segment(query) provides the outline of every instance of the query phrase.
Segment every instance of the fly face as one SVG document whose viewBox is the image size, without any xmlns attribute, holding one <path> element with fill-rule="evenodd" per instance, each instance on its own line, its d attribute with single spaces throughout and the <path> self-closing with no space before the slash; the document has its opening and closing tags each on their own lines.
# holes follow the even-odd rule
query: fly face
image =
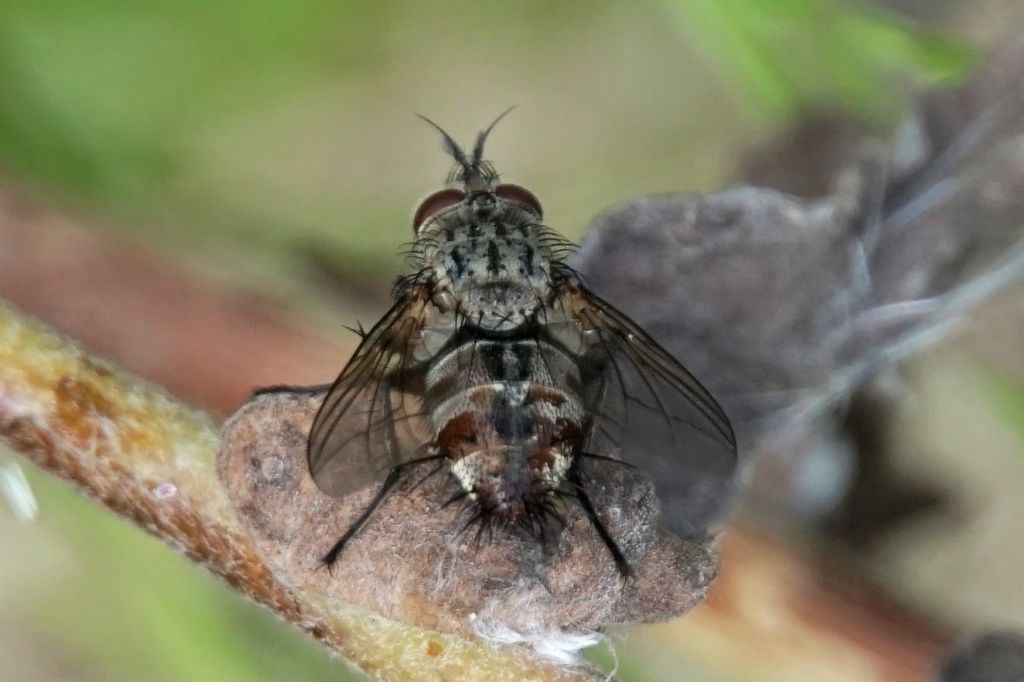
<svg viewBox="0 0 1024 682">
<path fill-rule="evenodd" d="M 470 501 L 470 522 L 515 524 L 544 537 L 546 518 L 561 519 L 557 505 L 575 499 L 601 534 L 621 573 L 630 568 L 587 496 L 588 468 L 598 462 L 653 461 L 658 492 L 672 492 L 674 479 L 729 478 L 736 469 L 735 441 L 728 419 L 713 398 L 689 372 L 624 315 L 586 289 L 563 259 L 569 244 L 541 223 L 541 205 L 527 189 L 499 182 L 494 168 L 481 157 L 491 124 L 468 155 L 442 130 L 445 146 L 457 163 L 452 178 L 461 186 L 446 188 L 426 198 L 415 215 L 412 271 L 397 283 L 394 305 L 368 333 L 328 393 L 314 421 L 309 438 L 309 464 L 315 482 L 325 492 L 337 497 L 382 480 L 375 500 L 324 558 L 330 564 L 388 494 L 425 463 L 446 464 L 458 491 L 452 498 Z M 665 519 L 683 532 L 696 531 L 683 520 Z"/>
<path fill-rule="evenodd" d="M 463 189 L 446 188 L 428 197 L 414 216 L 414 257 L 427 273 L 437 301 L 444 307 L 458 306 L 460 313 L 475 326 L 489 331 L 502 332 L 519 329 L 547 304 L 551 295 L 552 262 L 565 242 L 541 224 L 542 210 L 539 202 L 529 191 L 515 185 L 499 183 L 493 167 L 479 157 L 488 128 L 481 136 L 472 158 L 467 159 L 459 147 L 445 134 L 446 143 L 459 165 L 453 175 L 463 183 Z"/>
</svg>

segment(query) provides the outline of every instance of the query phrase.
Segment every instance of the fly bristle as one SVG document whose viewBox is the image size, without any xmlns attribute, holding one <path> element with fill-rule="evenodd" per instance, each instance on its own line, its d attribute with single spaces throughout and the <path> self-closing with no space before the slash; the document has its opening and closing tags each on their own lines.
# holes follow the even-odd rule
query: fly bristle
<svg viewBox="0 0 1024 682">
<path fill-rule="evenodd" d="M 354 333 L 361 339 L 365 338 L 367 333 L 363 326 L 358 320 L 355 327 L 345 325 L 344 328 L 349 331 Z"/>
<path fill-rule="evenodd" d="M 492 543 L 497 535 L 506 534 L 517 529 L 529 537 L 539 542 L 542 547 L 547 547 L 549 541 L 557 537 L 557 533 L 568 526 L 567 521 L 557 508 L 558 502 L 554 495 L 554 490 L 537 500 L 531 500 L 518 514 L 510 515 L 497 508 L 485 508 L 475 501 L 468 505 L 469 517 L 455 534 L 458 538 L 474 527 L 473 544 L 479 549 L 486 538 L 486 543 Z M 442 507 L 446 507 L 457 501 L 470 499 L 467 492 L 461 492 L 448 500 Z M 552 528 L 553 524 L 557 524 L 557 528 Z"/>
</svg>

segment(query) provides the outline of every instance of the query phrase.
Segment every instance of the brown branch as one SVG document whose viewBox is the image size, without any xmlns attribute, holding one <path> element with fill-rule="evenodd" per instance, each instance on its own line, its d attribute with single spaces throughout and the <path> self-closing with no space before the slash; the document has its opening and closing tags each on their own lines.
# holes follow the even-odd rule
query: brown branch
<svg viewBox="0 0 1024 682">
<path fill-rule="evenodd" d="M 537 661 L 518 648 L 499 647 L 397 623 L 352 605 L 286 587 L 266 568 L 219 482 L 214 468 L 219 436 L 210 418 L 184 407 L 157 390 L 93 358 L 42 325 L 25 320 L 8 307 L 0 305 L 0 438 L 43 468 L 73 482 L 88 495 L 130 519 L 228 581 L 233 586 L 316 637 L 363 670 L 387 680 L 435 679 L 591 679 L 595 671 L 557 668 Z"/>
<path fill-rule="evenodd" d="M 190 276 L 140 245 L 103 238 L 101 229 L 37 205 L 0 184 L 0 297 L 67 334 L 92 354 L 115 359 L 125 369 L 164 388 L 187 403 L 225 415 L 232 413 L 251 394 L 253 387 L 282 383 L 302 384 L 328 381 L 339 368 L 339 362 L 354 349 L 351 335 L 337 334 L 333 344 L 304 325 L 290 324 L 280 305 L 249 293 L 228 290 Z"/>
</svg>

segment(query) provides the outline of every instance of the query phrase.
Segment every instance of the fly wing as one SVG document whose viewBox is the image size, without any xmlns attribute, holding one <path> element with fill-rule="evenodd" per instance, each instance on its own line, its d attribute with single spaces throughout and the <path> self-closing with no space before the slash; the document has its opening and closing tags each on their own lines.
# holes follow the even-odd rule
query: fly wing
<svg viewBox="0 0 1024 682">
<path fill-rule="evenodd" d="M 431 437 L 428 419 L 421 407 L 423 372 L 414 359 L 420 345 L 429 307 L 417 293 L 411 293 L 401 297 L 376 325 L 366 334 L 355 353 L 329 390 L 313 422 L 308 441 L 308 462 L 314 480 L 321 490 L 332 496 L 343 496 L 376 480 L 393 467 L 415 457 Z"/>
<path fill-rule="evenodd" d="M 612 454 L 641 469 L 653 479 L 663 506 L 663 519 L 668 527 L 684 536 L 701 530 L 709 523 L 707 508 L 716 504 L 715 498 L 729 495 L 737 468 L 736 440 L 728 418 L 715 399 L 693 375 L 627 316 L 575 282 L 563 297 L 562 305 L 578 324 L 582 341 L 584 400 L 592 419 L 588 449 L 595 454 Z"/>
</svg>

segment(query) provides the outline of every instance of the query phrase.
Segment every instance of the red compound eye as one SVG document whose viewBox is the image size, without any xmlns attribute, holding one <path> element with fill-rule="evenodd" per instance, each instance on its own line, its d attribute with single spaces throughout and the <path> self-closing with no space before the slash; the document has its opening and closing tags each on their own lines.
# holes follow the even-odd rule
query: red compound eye
<svg viewBox="0 0 1024 682">
<path fill-rule="evenodd" d="M 534 212 L 538 217 L 542 217 L 543 212 L 539 201 L 532 192 L 520 186 L 512 184 L 501 184 L 495 188 L 494 193 L 501 198 L 507 200 L 515 202 L 524 206 Z"/>
<path fill-rule="evenodd" d="M 413 229 L 416 233 L 428 220 L 444 210 L 452 207 L 464 201 L 465 195 L 461 190 L 449 188 L 437 191 L 422 201 L 415 213 L 413 221 Z"/>
</svg>

